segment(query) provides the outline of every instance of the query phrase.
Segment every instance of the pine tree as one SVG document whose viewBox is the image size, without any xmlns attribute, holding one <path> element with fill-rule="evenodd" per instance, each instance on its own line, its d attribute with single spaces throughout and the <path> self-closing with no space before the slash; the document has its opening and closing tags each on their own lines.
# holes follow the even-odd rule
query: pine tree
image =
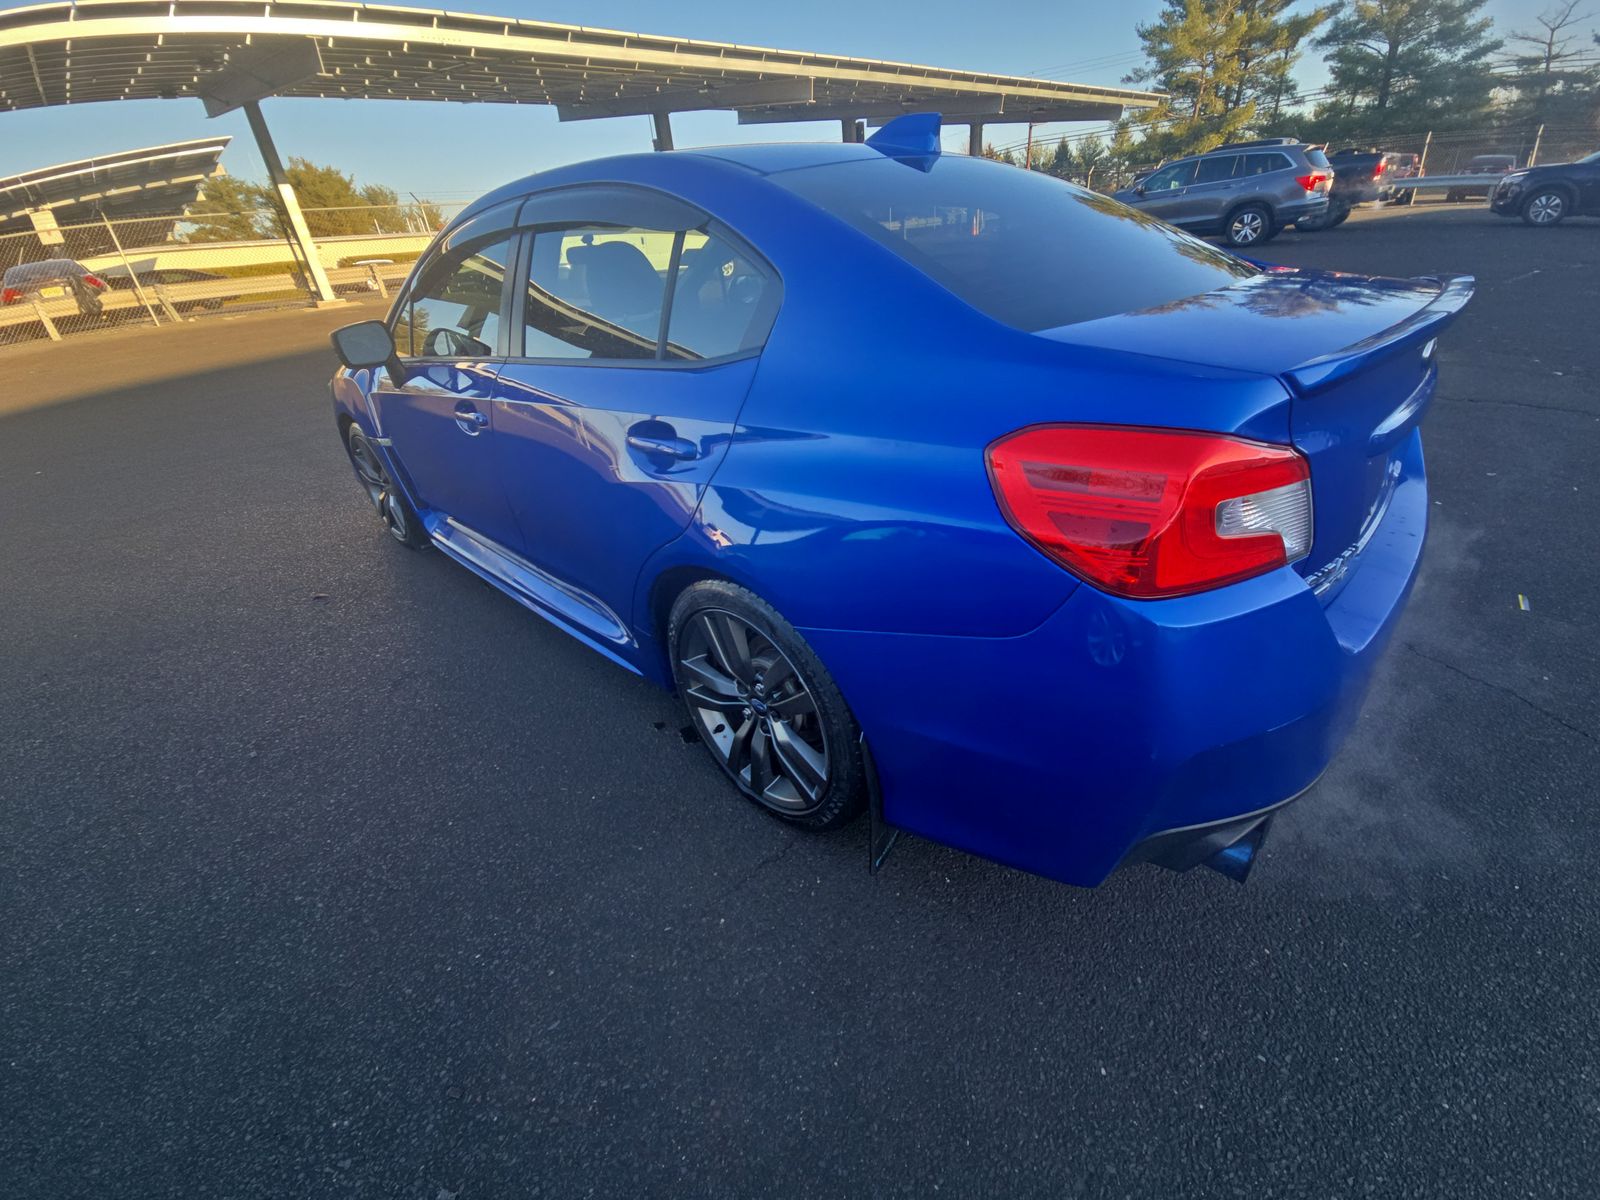
<svg viewBox="0 0 1600 1200">
<path fill-rule="evenodd" d="M 1200 151 L 1247 131 L 1263 112 L 1276 112 L 1294 97 L 1290 74 L 1304 39 L 1326 19 L 1331 9 L 1322 6 L 1303 12 L 1290 12 L 1298 0 L 1167 0 L 1156 21 L 1137 27 L 1148 63 L 1129 77 L 1129 82 L 1154 83 L 1169 95 L 1167 104 L 1140 117 L 1151 158 Z"/>
<path fill-rule="evenodd" d="M 1370 131 L 1405 128 L 1409 124 L 1469 124 L 1484 120 L 1494 82 L 1486 58 L 1502 44 L 1492 36 L 1492 20 L 1480 14 L 1486 0 L 1344 0 L 1317 44 L 1327 50 L 1331 87 L 1352 124 Z"/>
</svg>

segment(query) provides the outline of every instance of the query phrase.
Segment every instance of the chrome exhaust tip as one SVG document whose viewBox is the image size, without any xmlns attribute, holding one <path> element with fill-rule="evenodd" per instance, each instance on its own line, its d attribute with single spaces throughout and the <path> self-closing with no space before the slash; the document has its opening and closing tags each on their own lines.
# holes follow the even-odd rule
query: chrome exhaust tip
<svg viewBox="0 0 1600 1200">
<path fill-rule="evenodd" d="M 1243 884 L 1249 875 L 1261 847 L 1270 821 L 1262 821 L 1237 840 L 1203 861 L 1203 865 L 1220 873 L 1237 883 Z"/>
</svg>

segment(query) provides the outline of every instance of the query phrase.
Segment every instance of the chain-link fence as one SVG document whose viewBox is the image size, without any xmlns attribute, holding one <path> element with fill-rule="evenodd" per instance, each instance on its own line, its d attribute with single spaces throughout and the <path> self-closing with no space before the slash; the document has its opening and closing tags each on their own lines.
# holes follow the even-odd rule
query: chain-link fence
<svg viewBox="0 0 1600 1200">
<path fill-rule="evenodd" d="M 111 219 L 0 234 L 0 344 L 54 338 L 135 322 L 151 326 L 262 307 L 309 305 L 316 297 L 308 266 L 279 213 L 269 210 Z M 307 210 L 305 214 L 319 261 L 336 296 L 388 295 L 458 205 L 419 201 L 412 204 Z"/>
</svg>

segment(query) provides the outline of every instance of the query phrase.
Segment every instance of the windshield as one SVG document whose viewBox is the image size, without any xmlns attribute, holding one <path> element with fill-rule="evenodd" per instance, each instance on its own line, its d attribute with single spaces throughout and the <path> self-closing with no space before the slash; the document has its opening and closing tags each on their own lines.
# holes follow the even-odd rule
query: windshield
<svg viewBox="0 0 1600 1200">
<path fill-rule="evenodd" d="M 962 155 L 940 155 L 927 169 L 888 157 L 863 158 L 773 173 L 770 180 L 810 201 L 885 246 L 970 305 L 1008 325 L 1031 332 L 1157 306 L 1229 285 L 1258 272 L 1243 260 L 1179 232 L 1148 215 L 1048 175 Z"/>
</svg>

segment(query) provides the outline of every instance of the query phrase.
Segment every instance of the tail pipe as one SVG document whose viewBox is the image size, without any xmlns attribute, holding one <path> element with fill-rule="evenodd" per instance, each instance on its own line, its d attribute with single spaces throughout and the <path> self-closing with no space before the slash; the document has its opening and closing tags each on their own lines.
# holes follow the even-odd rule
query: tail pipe
<svg viewBox="0 0 1600 1200">
<path fill-rule="evenodd" d="M 1211 868 L 1237 883 L 1243 884 L 1247 878 L 1262 846 L 1270 822 L 1270 817 L 1256 825 L 1238 839 L 1204 860 L 1202 865 Z"/>
<path fill-rule="evenodd" d="M 1167 830 L 1147 838 L 1130 852 L 1124 863 L 1146 862 L 1181 873 L 1203 865 L 1238 883 L 1245 882 L 1257 858 L 1275 812 L 1290 801 L 1285 801 L 1266 809 L 1208 824 Z"/>
</svg>

